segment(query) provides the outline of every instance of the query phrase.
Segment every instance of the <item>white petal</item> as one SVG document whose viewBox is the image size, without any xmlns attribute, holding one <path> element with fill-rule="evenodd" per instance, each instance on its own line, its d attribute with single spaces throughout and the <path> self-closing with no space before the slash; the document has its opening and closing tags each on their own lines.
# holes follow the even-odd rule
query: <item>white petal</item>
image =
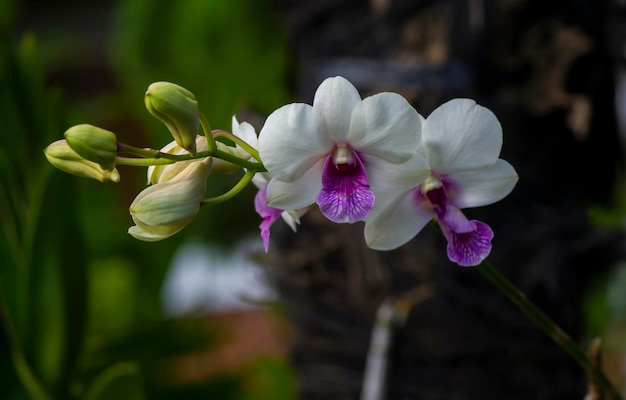
<svg viewBox="0 0 626 400">
<path fill-rule="evenodd" d="M 511 192 L 518 180 L 518 176 L 514 168 L 505 160 L 499 159 L 495 164 L 481 169 L 461 172 L 449 176 L 443 179 L 450 180 L 450 186 L 445 188 L 451 202 L 458 208 L 464 208 L 484 206 L 499 201 Z"/>
<path fill-rule="evenodd" d="M 232 133 L 235 135 L 239 128 L 239 123 L 235 115 L 233 115 L 231 121 L 231 125 Z"/>
<path fill-rule="evenodd" d="M 349 144 L 360 153 L 373 155 L 391 162 L 397 163 L 406 161 L 413 156 L 417 149 L 421 134 L 421 121 L 418 113 L 403 97 L 395 93 L 386 93 L 377 94 L 367 98 L 357 105 L 352 114 L 351 124 L 347 139 Z"/>
<path fill-rule="evenodd" d="M 417 153 L 408 161 L 400 164 L 390 163 L 382 159 L 372 156 L 365 158 L 366 171 L 368 178 L 368 183 L 374 192 L 379 190 L 390 191 L 398 191 L 415 188 L 427 178 L 430 172 L 426 159 L 421 154 Z"/>
<path fill-rule="evenodd" d="M 378 195 L 377 201 L 371 214 L 366 220 L 365 229 L 365 239 L 368 247 L 377 250 L 392 250 L 406 243 L 410 240 L 433 218 L 433 214 L 432 210 L 422 206 L 415 200 L 411 191 L 407 191 L 395 196 L 382 196 Z"/>
<path fill-rule="evenodd" d="M 322 160 L 316 164 L 300 178 L 289 182 L 282 181 L 275 178 L 271 179 L 267 188 L 267 200 L 269 206 L 284 210 L 295 210 L 303 208 L 315 203 L 318 194 L 322 187 L 322 181 L 321 177 L 324 160 Z"/>
<path fill-rule="evenodd" d="M 342 77 L 328 78 L 321 83 L 316 92 L 314 98 L 313 107 L 320 112 L 325 120 L 328 131 L 331 137 L 337 142 L 343 143 L 346 139 L 348 132 L 353 109 L 360 103 L 361 98 L 357 90 L 349 81 Z"/>
<path fill-rule="evenodd" d="M 431 168 L 438 173 L 445 175 L 464 170 L 481 168 L 495 163 L 499 156 L 502 144 L 502 128 L 496 116 L 488 109 L 477 104 L 471 99 L 454 99 L 435 109 L 427 119 L 423 129 L 422 138 Z"/>
<path fill-rule="evenodd" d="M 269 179 L 268 180 L 265 174 L 270 175 L 266 173 L 257 173 L 252 177 L 252 182 L 256 187 L 260 189 L 261 188 L 267 183 Z"/>
<path fill-rule="evenodd" d="M 289 211 L 284 211 L 280 214 L 284 222 L 295 232 L 297 231 L 297 225 L 301 224 L 300 223 L 300 220 L 296 211 L 292 210 L 287 210 Z"/>
<path fill-rule="evenodd" d="M 320 113 L 309 105 L 296 103 L 284 106 L 273 112 L 267 119 L 259 135 L 258 150 L 263 163 L 272 176 L 283 181 L 291 181 L 300 177 L 316 163 L 332 151 L 334 143 L 328 134 L 324 121 Z"/>
<path fill-rule="evenodd" d="M 253 126 L 247 122 L 243 122 L 239 123 L 234 115 L 232 121 L 232 133 L 244 141 L 251 146 L 256 149 L 258 145 L 258 140 L 256 132 Z"/>
</svg>

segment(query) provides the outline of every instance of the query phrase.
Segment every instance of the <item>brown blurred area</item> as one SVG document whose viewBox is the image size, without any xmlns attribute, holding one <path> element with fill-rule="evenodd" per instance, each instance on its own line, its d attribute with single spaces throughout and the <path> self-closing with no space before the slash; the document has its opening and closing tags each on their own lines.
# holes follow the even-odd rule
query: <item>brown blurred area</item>
<svg viewBox="0 0 626 400">
<path fill-rule="evenodd" d="M 489 223 L 496 235 L 490 261 L 585 347 L 589 338 L 583 336 L 582 301 L 592 282 L 607 273 L 623 255 L 623 234 L 591 225 L 586 208 L 591 204 L 613 205 L 615 191 L 622 179 L 622 148 L 615 107 L 616 72 L 624 65 L 624 5 L 618 2 L 509 0 L 423 1 L 383 0 L 361 1 L 317 1 L 277 0 L 289 29 L 299 70 L 294 85 L 297 98 L 309 103 L 318 84 L 327 76 L 342 75 L 354 83 L 364 95 L 382 91 L 396 91 L 406 96 L 424 117 L 438 105 L 453 97 L 470 97 L 495 112 L 502 124 L 505 138 L 502 156 L 516 168 L 521 179 L 511 195 L 498 204 L 467 212 L 472 217 Z M 412 310 L 405 326 L 397 331 L 389 367 L 387 399 L 583 399 L 587 381 L 581 369 L 475 270 L 460 268 L 447 260 L 441 235 L 430 226 L 399 250 L 378 253 L 367 249 L 362 239 L 362 226 L 331 225 L 314 212 L 306 216 L 297 236 L 285 231 L 278 240 L 280 252 L 268 255 L 267 263 L 275 277 L 297 333 L 291 355 L 299 378 L 301 399 L 356 399 L 362 389 L 363 367 L 376 308 L 386 296 L 400 296 L 413 288 L 428 284 L 435 288 L 435 295 Z M 622 354 L 605 366 L 616 381 L 623 377 Z"/>
</svg>

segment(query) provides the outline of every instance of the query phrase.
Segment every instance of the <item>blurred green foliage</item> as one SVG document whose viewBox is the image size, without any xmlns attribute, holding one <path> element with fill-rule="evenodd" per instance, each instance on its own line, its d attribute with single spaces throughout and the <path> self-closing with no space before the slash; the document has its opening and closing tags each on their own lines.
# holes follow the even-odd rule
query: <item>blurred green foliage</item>
<svg viewBox="0 0 626 400">
<path fill-rule="evenodd" d="M 286 42 L 267 2 L 254 0 L 201 0 L 163 1 L 135 0 L 102 3 L 113 8 L 111 23 L 103 24 L 106 54 L 91 43 L 92 38 L 73 25 L 76 15 L 54 27 L 54 19 L 44 18 L 49 24 L 44 27 L 29 23 L 29 2 L 0 1 L 0 318 L 0 399 L 140 399 L 147 398 L 292 399 L 294 395 L 293 377 L 282 359 L 262 358 L 240 370 L 196 384 L 162 387 L 160 367 L 168 357 L 216 346 L 212 336 L 194 317 L 167 320 L 162 314 L 160 290 L 172 256 L 179 245 L 191 237 L 231 243 L 258 224 L 249 192 L 241 193 L 239 203 L 204 209 L 195 223 L 178 236 L 159 244 L 138 242 L 124 232 L 131 223 L 126 207 L 145 184 L 144 171 L 121 169 L 122 181 L 119 185 L 99 183 L 68 176 L 49 166 L 41 151 L 73 124 L 89 122 L 117 132 L 119 139 L 133 145 L 159 147 L 172 140 L 166 128 L 148 114 L 143 105 L 143 95 L 149 83 L 160 80 L 177 82 L 194 92 L 213 127 L 229 129 L 231 115 L 244 106 L 264 114 L 288 101 L 286 82 L 288 56 Z M 234 183 L 235 176 L 211 181 L 216 192 Z M 91 10 L 83 4 L 77 13 Z M 13 28 L 16 20 L 22 21 L 19 29 Z M 64 8 L 63 4 L 45 6 Z"/>
</svg>

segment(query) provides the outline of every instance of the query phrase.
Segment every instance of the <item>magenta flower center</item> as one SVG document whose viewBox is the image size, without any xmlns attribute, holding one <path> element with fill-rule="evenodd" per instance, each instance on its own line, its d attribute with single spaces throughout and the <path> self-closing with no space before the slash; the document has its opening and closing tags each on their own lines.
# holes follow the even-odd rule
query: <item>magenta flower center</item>
<svg viewBox="0 0 626 400">
<path fill-rule="evenodd" d="M 342 222 L 353 223 L 361 220 L 369 214 L 374 204 L 374 195 L 369 186 L 365 168 L 358 153 L 346 145 L 337 145 L 333 151 L 327 156 L 324 164 L 322 176 L 322 189 L 318 195 L 317 202 L 323 214 L 333 222 Z"/>
</svg>

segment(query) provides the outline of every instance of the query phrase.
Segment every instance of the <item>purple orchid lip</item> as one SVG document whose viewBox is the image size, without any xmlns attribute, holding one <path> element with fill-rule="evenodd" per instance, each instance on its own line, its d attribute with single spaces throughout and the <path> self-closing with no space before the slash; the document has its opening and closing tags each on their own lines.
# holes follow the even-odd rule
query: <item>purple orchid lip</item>
<svg viewBox="0 0 626 400">
<path fill-rule="evenodd" d="M 488 225 L 480 221 L 474 220 L 468 222 L 473 226 L 473 230 L 461 233 L 452 231 L 444 228 L 440 220 L 440 225 L 448 241 L 447 249 L 447 253 L 450 260 L 462 266 L 475 266 L 479 264 L 490 254 L 492 246 L 490 241 L 494 238 L 494 233 Z"/>
<path fill-rule="evenodd" d="M 271 207 L 267 203 L 266 193 L 268 184 L 266 182 L 259 190 L 256 195 L 254 200 L 256 212 L 264 219 L 259 226 L 265 252 L 268 251 L 270 235 L 270 228 L 273 223 L 281 217 L 282 210 Z"/>
<path fill-rule="evenodd" d="M 322 180 L 322 189 L 318 195 L 317 202 L 322 213 L 330 220 L 337 223 L 352 223 L 362 220 L 370 213 L 374 205 L 375 197 L 369 186 L 366 171 L 358 153 L 346 146 L 339 146 L 335 151 L 327 156 L 323 167 Z"/>
<path fill-rule="evenodd" d="M 446 189 L 450 183 L 442 180 L 443 185 L 429 190 L 423 194 L 420 187 L 414 189 L 415 203 L 429 203 L 441 229 L 448 242 L 447 247 L 447 254 L 450 260 L 462 266 L 476 266 L 489 255 L 492 247 L 491 242 L 494 236 L 493 232 L 487 224 L 474 220 L 468 220 L 460 209 L 450 202 L 447 196 Z"/>
</svg>

